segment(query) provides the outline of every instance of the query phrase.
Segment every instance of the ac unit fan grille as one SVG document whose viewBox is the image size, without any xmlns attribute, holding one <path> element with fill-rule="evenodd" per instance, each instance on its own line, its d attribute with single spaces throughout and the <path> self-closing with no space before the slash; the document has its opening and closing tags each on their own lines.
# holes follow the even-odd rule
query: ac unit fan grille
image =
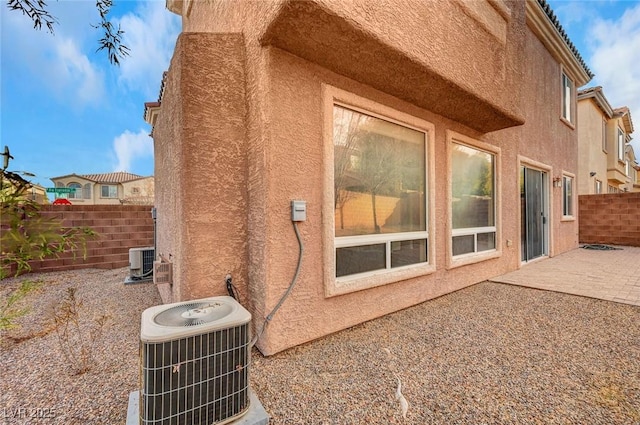
<svg viewBox="0 0 640 425">
<path fill-rule="evenodd" d="M 142 373 L 141 412 L 142 424 L 173 425 L 183 424 L 208 425 L 219 423 L 242 413 L 248 408 L 249 400 L 248 388 L 249 384 L 249 323 L 235 327 L 160 343 L 142 343 Z"/>
</svg>

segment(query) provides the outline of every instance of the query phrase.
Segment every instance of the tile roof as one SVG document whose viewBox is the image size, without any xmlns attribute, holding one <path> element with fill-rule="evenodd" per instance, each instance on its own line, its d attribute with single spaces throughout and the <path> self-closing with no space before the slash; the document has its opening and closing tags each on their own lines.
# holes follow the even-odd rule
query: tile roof
<svg viewBox="0 0 640 425">
<path fill-rule="evenodd" d="M 144 176 L 137 175 L 132 173 L 124 172 L 114 172 L 112 173 L 94 174 L 78 175 L 87 180 L 93 181 L 97 183 L 123 183 L 134 180 L 142 178 Z"/>
<path fill-rule="evenodd" d="M 541 7 L 562 38 L 579 63 L 591 79 L 595 76 L 591 71 L 586 64 L 584 60 L 581 56 L 578 50 L 569 38 L 552 9 L 549 5 L 546 0 L 536 0 Z"/>
</svg>

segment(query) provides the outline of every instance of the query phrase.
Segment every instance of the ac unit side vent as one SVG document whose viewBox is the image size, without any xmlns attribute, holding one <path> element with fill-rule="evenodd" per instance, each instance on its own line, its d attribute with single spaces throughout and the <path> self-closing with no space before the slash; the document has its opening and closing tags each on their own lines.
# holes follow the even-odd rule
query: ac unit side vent
<svg viewBox="0 0 640 425">
<path fill-rule="evenodd" d="M 172 263 L 168 262 L 158 261 L 153 261 L 153 280 L 154 284 L 172 284 Z"/>
<path fill-rule="evenodd" d="M 150 274 L 153 269 L 153 265 L 155 258 L 155 251 L 153 247 L 146 247 L 142 248 L 131 248 L 129 251 L 129 257 L 130 269 L 131 273 L 137 275 L 141 276 L 142 275 L 146 276 Z"/>
<path fill-rule="evenodd" d="M 246 412 L 249 406 L 249 322 L 233 327 L 158 343 L 141 342 L 142 366 L 142 384 L 140 412 L 142 424 L 149 425 L 153 424 L 172 425 L 185 424 L 208 425 L 223 423 Z"/>
<path fill-rule="evenodd" d="M 146 249 L 142 251 L 142 255 L 143 259 L 142 258 L 143 267 L 142 274 L 146 274 L 152 271 L 155 258 L 155 251 L 152 247 L 152 249 Z"/>
</svg>

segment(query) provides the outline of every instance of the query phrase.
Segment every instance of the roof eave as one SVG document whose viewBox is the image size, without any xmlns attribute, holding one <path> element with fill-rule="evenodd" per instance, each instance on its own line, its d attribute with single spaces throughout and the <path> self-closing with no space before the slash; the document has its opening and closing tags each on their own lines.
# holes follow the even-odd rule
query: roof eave
<svg viewBox="0 0 640 425">
<path fill-rule="evenodd" d="M 564 38 L 550 19 L 542 7 L 538 0 L 526 0 L 526 8 L 527 24 L 543 44 L 557 61 L 562 64 L 566 72 L 574 81 L 577 87 L 585 85 L 592 79 L 593 75 L 589 69 L 581 63 L 569 47 Z"/>
<path fill-rule="evenodd" d="M 153 127 L 155 126 L 160 110 L 161 105 L 160 102 L 145 102 L 144 115 L 144 120 Z"/>
<path fill-rule="evenodd" d="M 602 111 L 605 116 L 609 119 L 613 117 L 614 112 L 612 107 L 604 95 L 601 87 L 592 90 L 585 93 L 578 93 L 577 98 L 579 100 L 588 99 L 592 98 L 598 108 Z"/>
</svg>

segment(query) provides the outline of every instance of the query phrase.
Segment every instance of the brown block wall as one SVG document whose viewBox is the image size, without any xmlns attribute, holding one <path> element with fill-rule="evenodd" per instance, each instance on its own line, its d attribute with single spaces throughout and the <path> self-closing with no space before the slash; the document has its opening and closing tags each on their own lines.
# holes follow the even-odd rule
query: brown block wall
<svg viewBox="0 0 640 425">
<path fill-rule="evenodd" d="M 41 210 L 43 216 L 61 220 L 63 227 L 89 227 L 100 235 L 87 242 L 87 255 L 84 259 L 81 248 L 75 254 L 71 252 L 63 253 L 59 256 L 31 262 L 32 272 L 45 272 L 89 268 L 113 269 L 128 266 L 129 262 L 128 252 L 130 248 L 153 246 L 153 223 L 150 206 L 130 205 L 44 205 Z"/>
<path fill-rule="evenodd" d="M 587 243 L 610 244 L 630 246 L 640 246 L 640 192 L 636 193 L 605 194 L 593 195 L 579 195 L 579 243 Z"/>
</svg>

